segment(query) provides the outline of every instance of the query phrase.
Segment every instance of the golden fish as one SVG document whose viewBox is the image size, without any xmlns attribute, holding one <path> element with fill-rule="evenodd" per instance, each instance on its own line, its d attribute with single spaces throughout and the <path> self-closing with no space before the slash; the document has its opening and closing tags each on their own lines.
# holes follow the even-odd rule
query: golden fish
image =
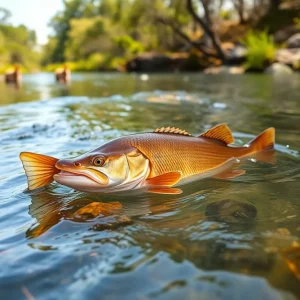
<svg viewBox="0 0 300 300">
<path fill-rule="evenodd" d="M 131 135 L 115 139 L 91 151 L 76 158 L 59 160 L 48 156 L 23 151 L 20 155 L 27 177 L 29 191 L 48 185 L 54 180 L 59 183 L 79 191 L 87 192 L 104 193 L 141 189 L 149 192 L 167 194 L 180 194 L 182 190 L 172 187 L 203 178 L 213 176 L 221 178 L 233 178 L 245 174 L 244 170 L 231 170 L 238 163 L 240 158 L 256 154 L 265 150 L 274 149 L 275 129 L 270 127 L 248 144 L 242 147 L 228 146 L 234 142 L 230 129 L 224 123 L 209 130 L 198 136 L 193 136 L 186 131 L 173 127 L 159 128 L 151 133 L 144 133 Z"/>
</svg>

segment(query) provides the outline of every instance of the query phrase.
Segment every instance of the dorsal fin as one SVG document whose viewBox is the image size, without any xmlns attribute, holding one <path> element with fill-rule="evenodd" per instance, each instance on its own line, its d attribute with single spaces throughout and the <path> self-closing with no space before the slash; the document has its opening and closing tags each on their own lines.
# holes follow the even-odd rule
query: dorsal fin
<svg viewBox="0 0 300 300">
<path fill-rule="evenodd" d="M 170 127 L 163 127 L 155 129 L 154 133 L 169 133 L 182 135 L 186 136 L 190 136 L 192 135 L 185 130 L 179 129 L 181 128 L 172 127 L 168 126 Z"/>
<path fill-rule="evenodd" d="M 226 124 L 220 124 L 208 130 L 200 135 L 198 136 L 212 139 L 218 140 L 226 144 L 230 144 L 234 142 L 234 139 L 230 130 Z"/>
</svg>

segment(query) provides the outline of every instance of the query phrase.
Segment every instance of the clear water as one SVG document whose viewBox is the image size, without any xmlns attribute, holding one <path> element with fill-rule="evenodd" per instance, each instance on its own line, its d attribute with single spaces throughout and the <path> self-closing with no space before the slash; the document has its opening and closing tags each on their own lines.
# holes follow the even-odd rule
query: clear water
<svg viewBox="0 0 300 300">
<path fill-rule="evenodd" d="M 300 284 L 283 259 L 282 251 L 300 242 L 300 75 L 276 79 L 265 75 L 213 76 L 199 74 L 151 75 L 143 82 L 140 75 L 108 74 L 73 74 L 72 82 L 68 86 L 56 85 L 52 74 L 25 75 L 20 90 L 0 83 L 0 259 L 0 299 L 236 299 L 297 299 L 300 295 Z M 247 174 L 230 181 L 210 179 L 195 182 L 183 187 L 184 193 L 178 196 L 147 194 L 134 196 L 96 195 L 80 193 L 54 183 L 40 192 L 26 192 L 26 179 L 18 154 L 24 150 L 47 154 L 60 158 L 77 156 L 113 138 L 137 132 L 150 131 L 158 127 L 172 125 L 185 129 L 192 133 L 199 133 L 223 121 L 233 130 L 237 145 L 245 143 L 270 125 L 276 127 L 276 165 L 248 161 L 243 167 Z M 250 204 L 258 211 L 256 218 L 221 217 L 207 217 L 207 206 L 224 200 Z M 119 201 L 123 208 L 109 215 L 88 219 L 76 219 L 74 212 L 92 202 L 112 202 Z"/>
</svg>

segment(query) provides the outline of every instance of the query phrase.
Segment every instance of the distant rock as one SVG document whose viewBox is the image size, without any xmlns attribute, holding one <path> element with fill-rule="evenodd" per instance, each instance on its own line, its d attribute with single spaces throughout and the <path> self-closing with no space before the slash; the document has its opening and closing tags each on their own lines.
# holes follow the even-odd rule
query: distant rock
<svg viewBox="0 0 300 300">
<path fill-rule="evenodd" d="M 292 35 L 287 41 L 287 47 L 290 48 L 300 48 L 300 33 L 299 33 Z"/>
<path fill-rule="evenodd" d="M 274 37 L 274 42 L 277 43 L 282 43 L 287 41 L 291 36 L 295 34 L 299 31 L 297 27 L 294 25 L 290 25 L 286 27 L 275 32 Z"/>
<path fill-rule="evenodd" d="M 133 59 L 127 62 L 126 67 L 127 72 L 139 72 L 143 73 L 160 72 L 165 72 L 188 71 L 195 71 L 201 69 L 198 59 L 196 56 L 189 55 L 188 53 L 176 53 L 169 55 L 158 53 L 142 53 Z"/>
<path fill-rule="evenodd" d="M 287 49 L 281 49 L 277 50 L 276 55 L 275 57 L 278 62 L 292 66 L 296 64 L 300 61 L 300 46 L 299 48 Z"/>
<path fill-rule="evenodd" d="M 246 71 L 245 70 L 243 67 L 239 66 L 220 66 L 216 67 L 210 67 L 205 69 L 204 72 L 206 74 L 242 74 Z"/>
<path fill-rule="evenodd" d="M 229 65 L 236 65 L 244 63 L 246 59 L 247 49 L 242 45 L 238 45 L 231 43 L 227 42 L 229 43 L 223 43 L 221 46 L 226 56 L 226 63 Z"/>
<path fill-rule="evenodd" d="M 292 74 L 293 72 L 292 68 L 284 64 L 280 63 L 273 63 L 273 64 L 266 68 L 265 71 L 266 74 L 279 75 L 285 75 Z"/>
</svg>

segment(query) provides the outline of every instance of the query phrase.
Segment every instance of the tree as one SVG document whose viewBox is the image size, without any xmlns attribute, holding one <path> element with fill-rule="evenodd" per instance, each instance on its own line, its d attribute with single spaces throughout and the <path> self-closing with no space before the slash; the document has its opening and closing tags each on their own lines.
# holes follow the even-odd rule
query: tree
<svg viewBox="0 0 300 300">
<path fill-rule="evenodd" d="M 199 0 L 203 7 L 205 14 L 205 20 L 200 17 L 195 10 L 192 0 L 186 0 L 186 5 L 187 9 L 190 13 L 193 18 L 202 28 L 205 33 L 209 37 L 216 52 L 218 57 L 224 62 L 226 58 L 220 44 L 219 38 L 215 32 L 214 31 L 211 24 L 207 22 L 210 20 L 210 16 L 206 15 L 209 14 L 208 6 L 208 0 Z"/>
<path fill-rule="evenodd" d="M 16 27 L 11 25 L 5 24 L 0 24 L 0 69 L 4 69 L 10 64 L 18 63 L 22 64 L 25 68 L 29 70 L 37 67 L 39 63 L 39 55 L 33 50 L 36 45 L 36 36 L 35 32 L 22 25 Z"/>
<path fill-rule="evenodd" d="M 68 38 L 68 33 L 70 29 L 70 20 L 74 18 L 79 18 L 83 15 L 84 11 L 84 7 L 85 1 L 79 0 L 64 0 L 64 5 L 65 7 L 63 11 L 58 13 L 54 16 L 50 22 L 50 26 L 54 29 L 57 39 L 57 43 L 55 48 L 52 54 L 50 54 L 51 58 L 50 60 L 54 62 L 63 62 L 65 59 L 64 55 L 65 51 L 66 42 Z"/>
<path fill-rule="evenodd" d="M 245 4 L 244 0 L 233 0 L 233 2 L 235 9 L 236 9 L 239 16 L 239 20 L 240 24 L 244 24 L 246 23 L 245 16 Z"/>
<path fill-rule="evenodd" d="M 4 8 L 1 8 L 0 6 L 0 24 L 6 24 L 8 20 L 11 16 L 11 12 L 8 10 Z"/>
</svg>

